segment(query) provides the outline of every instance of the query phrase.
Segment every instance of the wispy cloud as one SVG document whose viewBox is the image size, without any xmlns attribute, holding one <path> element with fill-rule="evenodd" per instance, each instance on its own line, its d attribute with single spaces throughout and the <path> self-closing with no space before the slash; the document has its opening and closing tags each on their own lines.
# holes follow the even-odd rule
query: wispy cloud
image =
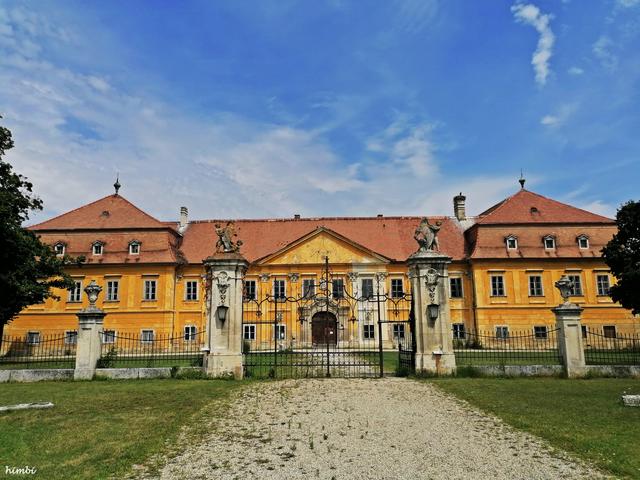
<svg viewBox="0 0 640 480">
<path fill-rule="evenodd" d="M 573 66 L 568 69 L 568 73 L 571 75 L 578 76 L 584 74 L 584 69 L 581 68 L 576 66 Z"/>
<path fill-rule="evenodd" d="M 550 22 L 553 17 L 551 14 L 543 14 L 537 6 L 530 4 L 517 3 L 510 8 L 517 22 L 527 25 L 533 26 L 539 34 L 538 44 L 531 61 L 534 68 L 536 82 L 540 85 L 545 85 L 550 71 L 549 62 L 553 52 L 553 46 L 555 41 L 555 37 L 550 27 Z"/>
<path fill-rule="evenodd" d="M 595 56 L 605 68 L 612 70 L 616 68 L 618 64 L 618 58 L 614 51 L 615 45 L 612 39 L 605 35 L 601 35 L 592 46 L 592 51 Z"/>
<path fill-rule="evenodd" d="M 559 127 L 565 124 L 570 117 L 575 112 L 577 108 L 577 104 L 573 103 L 571 104 L 565 104 L 558 108 L 554 114 L 550 114 L 543 116 L 540 122 L 543 125 L 552 128 Z"/>
</svg>

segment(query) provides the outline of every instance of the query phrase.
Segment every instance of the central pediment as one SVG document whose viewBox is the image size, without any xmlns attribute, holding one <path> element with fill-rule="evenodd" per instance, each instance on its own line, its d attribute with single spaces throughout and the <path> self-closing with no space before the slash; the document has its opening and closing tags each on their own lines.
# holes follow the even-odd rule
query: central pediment
<svg viewBox="0 0 640 480">
<path fill-rule="evenodd" d="M 341 235 L 327 228 L 320 227 L 271 254 L 255 262 L 262 265 L 321 264 L 325 262 L 325 258 L 328 254 L 330 263 L 357 264 L 389 263 L 389 259 Z"/>
</svg>

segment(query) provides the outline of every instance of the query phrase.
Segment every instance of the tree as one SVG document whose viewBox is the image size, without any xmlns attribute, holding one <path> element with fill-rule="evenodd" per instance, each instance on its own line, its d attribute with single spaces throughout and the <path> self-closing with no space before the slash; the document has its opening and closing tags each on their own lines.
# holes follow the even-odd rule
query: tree
<svg viewBox="0 0 640 480">
<path fill-rule="evenodd" d="M 629 201 L 617 210 L 616 221 L 619 230 L 602 250 L 604 260 L 617 280 L 617 284 L 612 286 L 610 290 L 611 298 L 627 309 L 631 309 L 633 314 L 640 314 L 640 202 Z"/>
<path fill-rule="evenodd" d="M 14 172 L 11 165 L 2 159 L 6 152 L 14 146 L 11 133 L 7 128 L 0 126 L 0 345 L 5 324 L 11 321 L 27 306 L 41 302 L 50 297 L 55 297 L 51 288 L 60 288 L 67 289 L 73 287 L 73 279 L 62 270 L 66 264 L 79 261 L 68 257 L 58 258 L 50 246 L 43 244 L 35 234 L 21 225 L 28 220 L 30 211 L 42 210 L 42 201 L 33 194 L 33 185 L 23 176 Z"/>
</svg>

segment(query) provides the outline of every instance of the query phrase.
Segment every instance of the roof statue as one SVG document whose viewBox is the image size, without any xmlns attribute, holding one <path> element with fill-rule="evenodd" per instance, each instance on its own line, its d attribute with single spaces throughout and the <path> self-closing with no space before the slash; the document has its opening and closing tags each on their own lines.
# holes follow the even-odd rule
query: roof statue
<svg viewBox="0 0 640 480">
<path fill-rule="evenodd" d="M 437 235 L 442 225 L 442 221 L 437 221 L 435 225 L 430 224 L 428 219 L 425 216 L 420 223 L 414 234 L 414 238 L 418 243 L 420 247 L 418 252 L 440 251 Z"/>
<path fill-rule="evenodd" d="M 238 252 L 242 244 L 242 240 L 233 240 L 237 235 L 235 232 L 235 224 L 232 222 L 227 222 L 223 228 L 219 223 L 215 223 L 215 230 L 219 240 L 216 243 L 216 253 L 229 253 Z"/>
</svg>

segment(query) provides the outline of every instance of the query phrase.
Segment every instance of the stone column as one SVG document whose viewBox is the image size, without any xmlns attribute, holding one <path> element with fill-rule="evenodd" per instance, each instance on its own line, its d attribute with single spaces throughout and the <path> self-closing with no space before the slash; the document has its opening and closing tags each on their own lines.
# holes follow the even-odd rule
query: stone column
<svg viewBox="0 0 640 480">
<path fill-rule="evenodd" d="M 103 323 L 106 313 L 95 305 L 99 294 L 102 289 L 93 279 L 84 290 L 89 298 L 89 306 L 81 310 L 77 313 L 79 324 L 76 352 L 76 361 L 74 375 L 74 380 L 89 380 L 94 377 L 97 363 L 101 355 L 101 336 L 103 329 Z"/>
<path fill-rule="evenodd" d="M 243 378 L 242 337 L 243 280 L 249 264 L 239 253 L 231 252 L 221 252 L 207 258 L 204 262 L 208 277 L 210 280 L 207 295 L 208 306 L 207 333 L 207 349 L 204 365 L 206 373 L 213 377 L 222 377 L 233 376 L 238 379 Z"/>
<path fill-rule="evenodd" d="M 556 325 L 558 329 L 558 348 L 564 364 L 567 377 L 572 378 L 585 376 L 586 372 L 586 368 L 584 352 L 582 341 L 581 320 L 581 313 L 583 308 L 569 301 L 572 286 L 572 282 L 564 275 L 555 285 L 560 291 L 564 303 L 552 309 L 556 317 Z"/>
<path fill-rule="evenodd" d="M 409 257 L 407 261 L 409 268 L 409 276 L 411 283 L 414 306 L 416 349 L 416 372 L 423 372 L 441 375 L 454 373 L 456 368 L 452 337 L 447 283 L 448 279 L 448 268 L 451 258 L 433 250 L 421 250 Z"/>
</svg>

